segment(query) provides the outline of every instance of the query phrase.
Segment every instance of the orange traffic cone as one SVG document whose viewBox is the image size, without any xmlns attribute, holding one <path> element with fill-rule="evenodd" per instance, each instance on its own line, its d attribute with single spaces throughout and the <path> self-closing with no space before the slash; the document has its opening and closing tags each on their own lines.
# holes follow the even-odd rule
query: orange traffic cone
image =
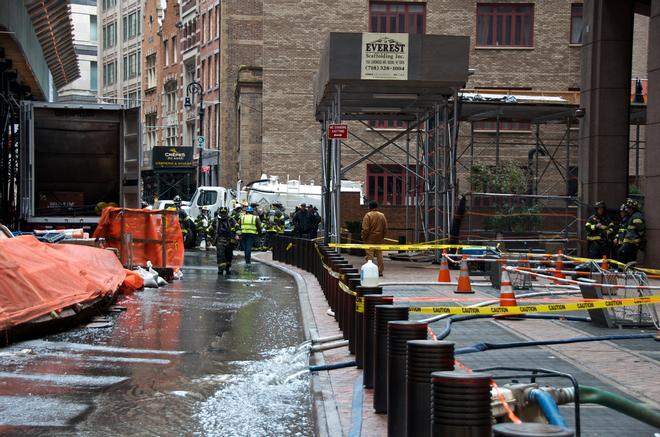
<svg viewBox="0 0 660 437">
<path fill-rule="evenodd" d="M 501 273 L 500 290 L 500 300 L 499 305 L 502 307 L 517 306 L 517 302 L 508 271 L 506 270 L 506 266 L 503 266 Z M 494 318 L 506 317 L 510 317 L 513 315 L 507 314 L 501 315 L 495 315 Z"/>
<path fill-rule="evenodd" d="M 558 250 L 556 258 L 555 267 L 554 277 L 563 279 L 566 276 L 561 272 L 564 268 L 563 259 L 563 252 L 562 250 Z M 559 284 L 563 283 L 560 281 L 554 281 L 555 283 Z"/>
<path fill-rule="evenodd" d="M 443 283 L 447 283 L 451 282 L 450 272 L 449 271 L 446 250 L 443 250 L 440 269 L 438 276 L 438 282 Z"/>
<path fill-rule="evenodd" d="M 472 289 L 469 275 L 469 271 L 467 263 L 467 256 L 463 255 L 461 262 L 460 271 L 457 288 L 454 293 L 475 293 Z"/>
<path fill-rule="evenodd" d="M 608 256 L 603 256 L 602 260 L 601 269 L 604 270 L 608 270 L 609 268 L 609 263 L 607 257 Z"/>
</svg>

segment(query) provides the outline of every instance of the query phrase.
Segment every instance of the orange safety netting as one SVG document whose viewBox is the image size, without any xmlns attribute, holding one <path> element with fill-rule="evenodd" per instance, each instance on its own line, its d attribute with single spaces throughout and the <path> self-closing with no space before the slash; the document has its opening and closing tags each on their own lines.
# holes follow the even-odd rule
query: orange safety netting
<svg viewBox="0 0 660 437">
<path fill-rule="evenodd" d="M 126 273 L 115 254 L 107 250 L 84 246 L 61 244 L 45 244 L 30 236 L 22 236 L 16 238 L 0 239 L 0 329 L 4 329 L 24 323 L 39 317 L 75 304 L 88 301 L 114 293 L 124 280 Z"/>
<path fill-rule="evenodd" d="M 109 247 L 116 248 L 119 252 L 121 261 L 124 265 L 128 264 L 146 266 L 147 261 L 151 261 L 154 267 L 159 268 L 165 267 L 179 268 L 183 265 L 184 253 L 183 239 L 176 211 L 162 210 L 151 210 L 116 208 L 105 208 L 93 236 L 95 238 L 105 238 Z"/>
</svg>

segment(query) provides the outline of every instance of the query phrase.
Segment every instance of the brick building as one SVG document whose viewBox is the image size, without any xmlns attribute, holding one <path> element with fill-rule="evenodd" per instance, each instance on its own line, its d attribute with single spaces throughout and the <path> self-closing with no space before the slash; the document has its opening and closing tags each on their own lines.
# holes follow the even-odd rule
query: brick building
<svg viewBox="0 0 660 437">
<path fill-rule="evenodd" d="M 232 1 L 222 3 L 228 12 L 223 18 L 223 75 L 223 158 L 223 184 L 233 184 L 238 177 L 246 181 L 265 173 L 294 178 L 300 177 L 306 182 L 320 179 L 318 143 L 321 130 L 313 118 L 312 79 L 318 68 L 319 52 L 329 31 L 361 32 L 366 31 L 470 35 L 472 42 L 470 64 L 477 72 L 469 79 L 468 88 L 533 92 L 560 92 L 572 98 L 570 92 L 580 88 L 580 54 L 581 4 L 565 0 L 506 3 L 467 2 L 463 0 L 391 1 L 341 0 L 337 2 L 309 1 L 304 3 L 283 0 L 241 1 L 240 21 L 231 18 Z M 360 125 L 351 126 L 374 143 L 379 135 L 373 128 L 387 135 L 401 127 L 390 123 L 378 123 L 370 128 Z M 522 134 L 530 144 L 529 125 L 501 121 L 501 131 L 518 142 Z M 372 164 L 358 166 L 348 174 L 348 178 L 368 182 L 367 172 L 378 168 Z M 246 124 L 243 120 L 247 108 L 238 106 L 243 98 L 257 102 Z M 357 144 L 354 152 L 347 152 L 347 161 L 369 149 Z M 504 157 L 520 155 L 515 147 L 501 151 Z M 483 123 L 480 131 L 494 131 L 493 123 Z M 241 113 L 240 123 L 235 118 Z"/>
<path fill-rule="evenodd" d="M 166 151 L 170 153 L 173 149 L 180 153 L 185 153 L 183 139 L 184 111 L 183 107 L 185 90 L 183 79 L 183 66 L 179 41 L 181 14 L 178 0 L 167 0 L 165 10 L 161 9 L 161 0 L 146 0 L 144 7 L 144 36 L 141 50 L 143 54 L 142 63 L 143 78 L 142 84 L 143 150 L 143 164 L 144 198 L 150 200 L 154 197 L 171 199 L 177 194 L 186 197 L 190 196 L 195 187 L 196 175 L 192 160 L 192 149 L 188 149 L 190 161 L 187 165 L 172 162 L 171 167 L 158 158 Z"/>
</svg>

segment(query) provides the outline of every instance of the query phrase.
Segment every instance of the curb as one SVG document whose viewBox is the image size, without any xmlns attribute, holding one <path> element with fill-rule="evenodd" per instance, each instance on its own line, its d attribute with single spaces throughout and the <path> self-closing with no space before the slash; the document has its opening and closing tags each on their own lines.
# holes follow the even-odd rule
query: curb
<svg viewBox="0 0 660 437">
<path fill-rule="evenodd" d="M 334 437 L 343 435 L 340 419 L 330 378 L 329 371 L 311 372 L 311 390 L 313 406 L 313 413 L 315 420 L 315 436 Z M 254 259 L 264 264 L 279 270 L 293 277 L 297 287 L 305 337 L 308 341 L 319 336 L 312 307 L 310 302 L 306 280 L 299 272 L 272 260 L 265 260 L 260 256 L 253 256 Z M 316 364 L 325 364 L 322 352 L 314 352 L 311 356 Z"/>
</svg>

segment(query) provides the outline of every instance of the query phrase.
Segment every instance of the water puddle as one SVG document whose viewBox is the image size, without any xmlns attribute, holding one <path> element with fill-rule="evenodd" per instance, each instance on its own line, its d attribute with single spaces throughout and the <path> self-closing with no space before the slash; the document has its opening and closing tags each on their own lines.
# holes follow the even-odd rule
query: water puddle
<svg viewBox="0 0 660 437">
<path fill-rule="evenodd" d="M 198 417 L 203 435 L 244 436 L 264 436 L 268 435 L 287 436 L 313 436 L 313 424 L 310 420 L 310 410 L 309 373 L 306 369 L 308 365 L 309 346 L 301 348 L 291 347 L 275 350 L 263 354 L 263 360 L 237 362 L 231 363 L 237 367 L 236 372 L 240 377 L 223 385 L 215 394 L 201 404 Z"/>
</svg>

